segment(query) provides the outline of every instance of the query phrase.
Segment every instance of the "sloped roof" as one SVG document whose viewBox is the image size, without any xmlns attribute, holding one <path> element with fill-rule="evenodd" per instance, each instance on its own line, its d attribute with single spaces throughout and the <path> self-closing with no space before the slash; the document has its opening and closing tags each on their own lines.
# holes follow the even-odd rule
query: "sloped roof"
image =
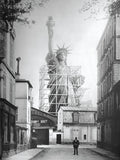
<svg viewBox="0 0 120 160">
<path fill-rule="evenodd" d="M 65 111 L 97 111 L 97 108 L 93 107 L 72 107 L 66 106 L 62 106 L 59 108 Z"/>
</svg>

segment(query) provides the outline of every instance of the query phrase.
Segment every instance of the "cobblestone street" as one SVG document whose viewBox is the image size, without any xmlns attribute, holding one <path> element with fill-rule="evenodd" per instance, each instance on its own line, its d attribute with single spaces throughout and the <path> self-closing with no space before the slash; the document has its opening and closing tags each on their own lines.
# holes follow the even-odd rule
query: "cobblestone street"
<svg viewBox="0 0 120 160">
<path fill-rule="evenodd" d="M 45 149 L 40 153 L 32 159 L 30 160 L 109 160 L 109 158 L 107 158 L 98 154 L 93 152 L 86 148 L 79 148 L 79 155 L 73 155 L 73 149 L 71 148 L 47 148 Z"/>
<path fill-rule="evenodd" d="M 21 152 L 7 158 L 3 158 L 3 160 L 68 160 L 66 159 L 73 160 L 119 160 L 120 158 L 119 156 L 114 153 L 111 152 L 100 148 L 97 148 L 96 145 L 87 145 L 83 144 L 79 146 L 79 155 L 73 155 L 73 149 L 72 145 L 66 145 L 59 144 L 55 145 L 38 145 L 37 148 L 25 150 L 26 151 Z"/>
</svg>

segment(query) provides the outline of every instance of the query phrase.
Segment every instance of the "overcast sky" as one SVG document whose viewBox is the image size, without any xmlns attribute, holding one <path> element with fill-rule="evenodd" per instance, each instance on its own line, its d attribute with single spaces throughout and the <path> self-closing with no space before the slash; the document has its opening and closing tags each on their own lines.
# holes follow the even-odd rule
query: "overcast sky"
<svg viewBox="0 0 120 160">
<path fill-rule="evenodd" d="M 36 23 L 33 25 L 29 26 L 17 24 L 16 26 L 16 30 L 15 51 L 16 57 L 21 57 L 20 70 L 21 77 L 30 81 L 33 86 L 34 107 L 39 107 L 39 70 L 41 65 L 46 64 L 45 59 L 48 52 L 48 34 L 47 30 L 46 23 L 48 19 L 48 16 L 52 16 L 55 22 L 54 33 L 54 49 L 56 49 L 57 45 L 62 46 L 64 43 L 66 47 L 70 45 L 71 53 L 68 57 L 68 62 L 67 60 L 68 65 L 81 66 L 81 71 L 85 78 L 85 83 L 83 87 L 88 88 L 84 97 L 83 100 L 92 100 L 94 107 L 96 103 L 96 98 L 97 68 L 97 57 L 96 48 L 105 27 L 107 19 L 101 19 L 102 16 L 99 13 L 99 20 L 97 19 L 89 18 L 90 15 L 88 13 L 82 14 L 78 13 L 80 9 L 82 0 L 51 0 L 42 8 L 36 9 L 29 17 L 35 19 Z"/>
</svg>

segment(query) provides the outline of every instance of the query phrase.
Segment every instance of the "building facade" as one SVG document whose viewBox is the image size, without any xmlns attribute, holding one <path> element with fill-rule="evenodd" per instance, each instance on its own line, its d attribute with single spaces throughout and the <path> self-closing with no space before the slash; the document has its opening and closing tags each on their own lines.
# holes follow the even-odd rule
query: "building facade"
<svg viewBox="0 0 120 160">
<path fill-rule="evenodd" d="M 16 130 L 17 134 L 16 132 L 17 140 L 17 150 L 22 149 L 30 147 L 31 130 L 31 115 L 32 99 L 32 87 L 31 83 L 27 80 L 21 79 L 16 79 L 16 105 L 18 106 L 16 118 L 16 124 L 17 128 Z"/>
<path fill-rule="evenodd" d="M 113 93 L 114 101 L 113 105 L 114 107 L 112 112 L 113 112 L 112 128 L 111 140 L 112 144 L 112 150 L 118 153 L 120 153 L 120 135 L 119 137 L 120 133 L 120 123 L 119 125 L 120 119 L 120 97 L 119 99 L 120 95 L 120 82 L 119 80 L 117 84 L 116 82 L 116 84 L 113 88 Z"/>
<path fill-rule="evenodd" d="M 14 43 L 15 35 L 14 31 L 9 24 L 7 24 L 1 21 L 0 24 L 0 157 L 4 156 L 9 153 L 16 150 L 16 141 L 15 122 L 15 118 L 17 106 L 16 108 L 15 104 L 15 67 L 14 62 L 15 64 L 14 47 Z"/>
<path fill-rule="evenodd" d="M 88 108 L 82 107 L 61 107 L 58 112 L 58 122 L 59 140 L 61 137 L 61 143 L 72 143 L 73 139 L 76 137 L 79 139 L 80 143 L 87 143 L 92 144 L 97 142 L 97 123 L 96 118 L 97 112 L 96 108 L 92 107 Z"/>
<path fill-rule="evenodd" d="M 120 17 L 117 14 L 111 15 L 109 19 L 103 34 L 97 48 L 98 60 L 98 67 L 97 65 L 98 71 L 98 85 L 97 83 L 98 89 L 98 97 L 97 102 L 98 106 L 98 136 L 97 140 L 98 146 L 100 146 L 104 148 L 108 148 L 112 150 L 117 152 L 116 148 L 118 149 L 119 147 L 118 142 L 117 144 L 114 140 L 119 131 L 119 135 L 120 133 L 119 129 L 117 130 L 115 134 L 115 119 L 115 114 L 114 110 L 116 110 L 116 104 L 115 102 L 117 97 L 115 96 L 114 89 L 113 89 L 120 79 Z M 120 128 L 118 124 L 117 128 Z"/>
</svg>

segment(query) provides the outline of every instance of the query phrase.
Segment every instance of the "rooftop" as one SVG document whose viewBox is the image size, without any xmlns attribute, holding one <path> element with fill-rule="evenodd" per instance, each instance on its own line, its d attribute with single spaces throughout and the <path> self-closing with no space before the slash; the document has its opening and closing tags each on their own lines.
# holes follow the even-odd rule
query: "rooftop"
<svg viewBox="0 0 120 160">
<path fill-rule="evenodd" d="M 21 79 L 16 79 L 16 82 L 19 83 L 28 83 L 29 87 L 32 88 L 33 88 L 33 87 L 29 80 Z"/>
<path fill-rule="evenodd" d="M 65 111 L 97 111 L 97 108 L 93 107 L 70 107 L 62 106 L 59 108 Z"/>
</svg>

